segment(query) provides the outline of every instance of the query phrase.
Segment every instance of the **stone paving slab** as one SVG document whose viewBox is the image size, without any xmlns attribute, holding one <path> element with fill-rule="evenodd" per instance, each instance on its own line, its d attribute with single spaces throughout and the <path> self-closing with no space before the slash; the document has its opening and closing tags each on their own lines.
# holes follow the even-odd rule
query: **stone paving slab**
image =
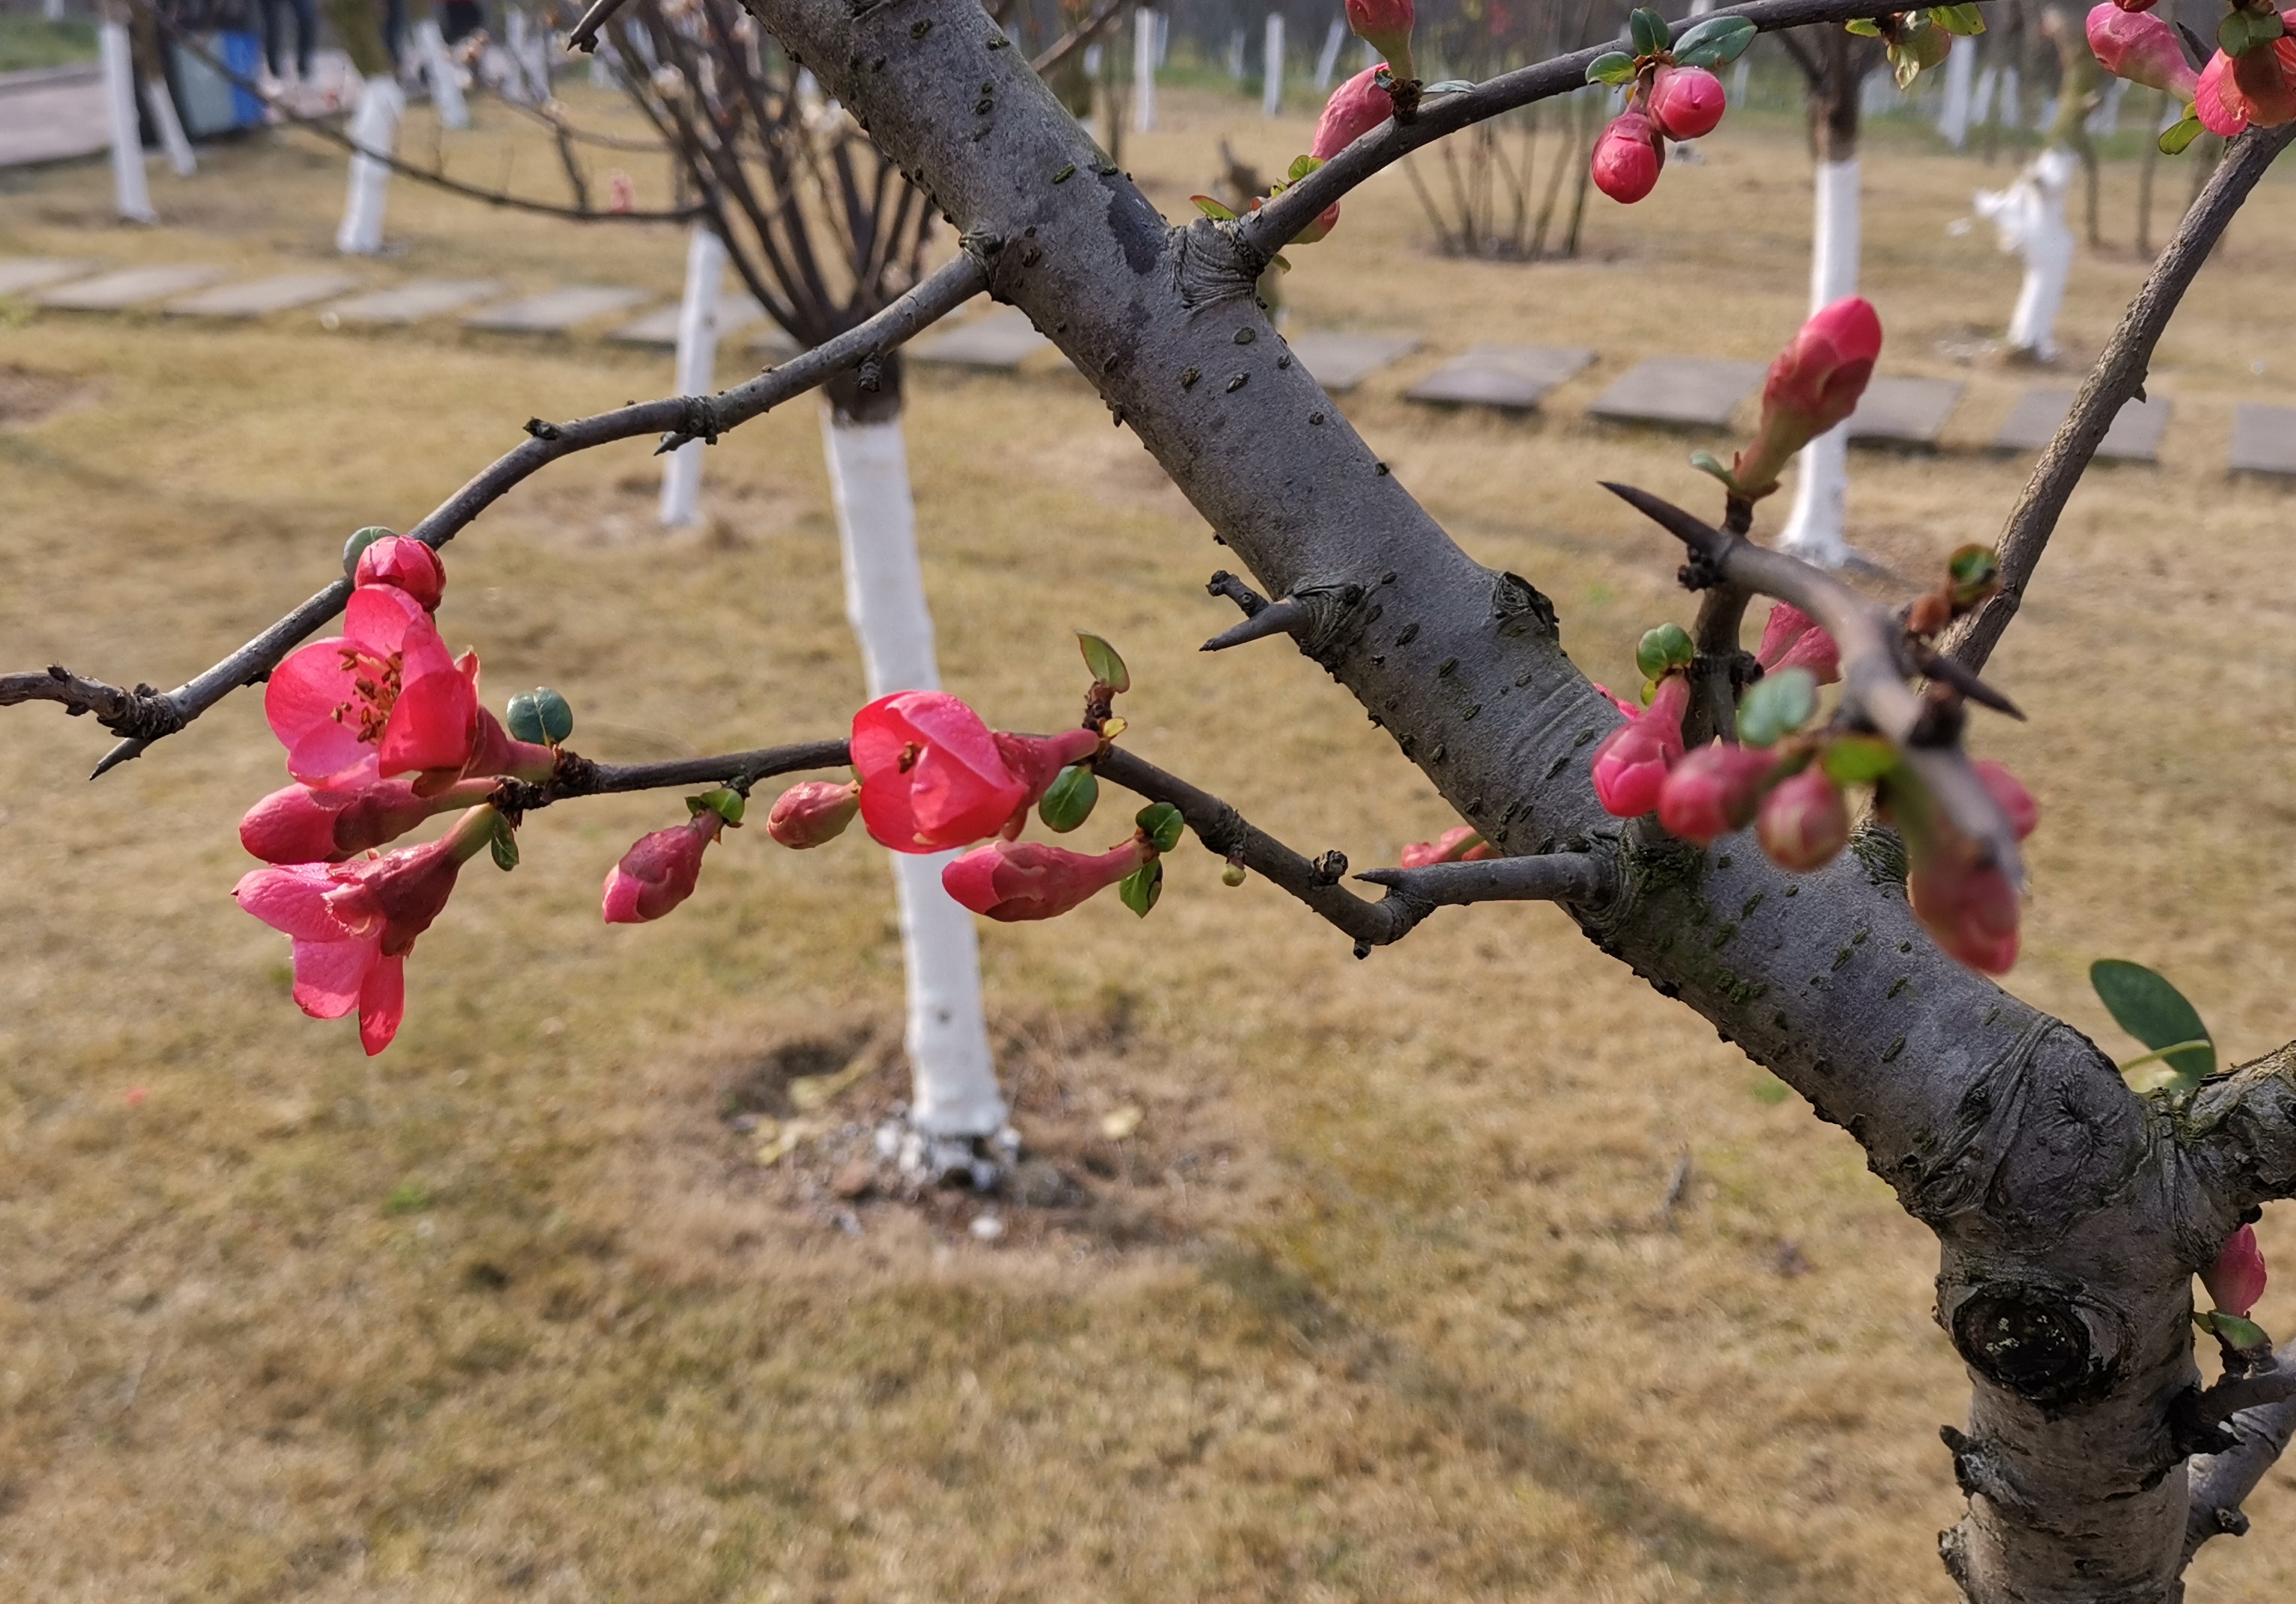
<svg viewBox="0 0 2296 1604">
<path fill-rule="evenodd" d="M 20 258 L 0 258 L 0 295 L 20 294 L 67 280 L 89 276 L 102 265 L 97 260 L 86 259 L 23 257 Z"/>
<path fill-rule="evenodd" d="M 1949 380 L 1877 375 L 1870 380 L 1849 424 L 1849 438 L 1854 441 L 1928 448 L 1936 447 L 1946 422 L 1966 390 L 1964 382 Z"/>
<path fill-rule="evenodd" d="M 630 308 L 652 298 L 651 292 L 626 287 L 598 285 L 570 285 L 514 300 L 482 310 L 463 320 L 463 326 L 482 331 L 533 333 L 562 333 L 595 318 Z"/>
<path fill-rule="evenodd" d="M 322 313 L 322 320 L 331 327 L 339 323 L 405 325 L 447 313 L 499 294 L 504 287 L 498 281 L 418 279 L 392 289 L 370 292 L 335 303 Z"/>
<path fill-rule="evenodd" d="M 258 317 L 305 306 L 341 294 L 359 284 L 356 276 L 338 273 L 304 273 L 281 275 L 224 285 L 172 302 L 165 308 L 168 315 L 242 318 Z"/>
<path fill-rule="evenodd" d="M 2095 453 L 2098 458 L 2145 463 L 2153 463 L 2171 411 L 2169 398 L 2160 397 L 2148 401 L 2128 400 L 2115 418 Z M 2011 451 L 2037 450 L 2046 446 L 2070 409 L 2075 392 L 2068 390 L 2034 390 L 2021 398 L 1995 437 L 1995 448 Z"/>
<path fill-rule="evenodd" d="M 1414 350 L 1421 341 L 1410 335 L 1361 333 L 1308 332 L 1288 337 L 1287 345 L 1295 358 L 1327 392 L 1337 394 L 1349 391 L 1372 374 Z"/>
<path fill-rule="evenodd" d="M 66 67 L 0 75 L 0 168 L 75 159 L 109 150 L 110 134 L 100 69 L 94 62 Z"/>
<path fill-rule="evenodd" d="M 200 288 L 226 276 L 225 268 L 179 264 L 126 269 L 43 290 L 32 298 L 37 305 L 51 308 L 99 311 L 125 310 Z"/>
<path fill-rule="evenodd" d="M 619 342 L 674 350 L 676 343 L 681 306 L 673 302 L 609 332 L 607 337 Z M 745 292 L 721 297 L 718 313 L 718 332 L 721 338 L 734 334 L 766 318 L 764 309 L 753 297 Z"/>
<path fill-rule="evenodd" d="M 2296 476 L 2296 408 L 2245 402 L 2235 408 L 2229 465 L 2233 471 Z"/>
<path fill-rule="evenodd" d="M 1537 407 L 1548 392 L 1593 363 L 1596 353 L 1587 349 L 1482 343 L 1447 363 L 1406 391 L 1406 398 L 1420 402 L 1487 406 L 1514 410 L 1527 410 Z"/>
<path fill-rule="evenodd" d="M 912 359 L 919 362 L 1011 370 L 1038 351 L 1052 349 L 1052 342 L 1034 328 L 1024 310 L 1007 307 L 933 333 L 904 348 Z"/>
<path fill-rule="evenodd" d="M 1589 405 L 1590 414 L 1616 421 L 1658 424 L 1678 426 L 1725 427 L 1737 406 L 1760 383 L 1767 369 L 1763 364 L 1693 358 L 1652 358 L 1642 361 Z"/>
</svg>

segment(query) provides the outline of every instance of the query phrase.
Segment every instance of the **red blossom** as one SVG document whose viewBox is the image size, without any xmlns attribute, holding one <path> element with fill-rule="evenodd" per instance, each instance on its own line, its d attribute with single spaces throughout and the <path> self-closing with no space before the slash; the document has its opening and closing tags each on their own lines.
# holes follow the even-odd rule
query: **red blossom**
<svg viewBox="0 0 2296 1604">
<path fill-rule="evenodd" d="M 2248 126 L 2277 127 L 2296 119 L 2296 37 L 2286 34 L 2234 58 L 2217 51 L 2201 73 L 2194 90 L 2194 112 L 2208 131 L 2227 138 L 2235 136 Z M 2284 26 L 2296 27 L 2296 12 L 2283 12 Z"/>
<path fill-rule="evenodd" d="M 688 898 L 695 889 L 706 846 L 718 839 L 726 820 L 718 810 L 705 806 L 681 826 L 647 835 L 636 841 L 608 874 L 601 901 L 605 923 L 633 924 L 661 918 Z"/>
<path fill-rule="evenodd" d="M 1835 301 L 1811 317 L 1772 365 L 1764 387 L 1760 420 L 1754 440 L 1736 457 L 1732 475 L 1740 489 L 1750 494 L 1770 489 L 1789 460 L 1810 440 L 1849 417 L 1861 397 L 1882 343 L 1882 330 L 1872 305 L 1862 298 L 1852 296 Z"/>
<path fill-rule="evenodd" d="M 1632 204 L 1647 196 L 1655 186 L 1666 159 L 1656 124 L 1641 111 L 1629 109 L 1611 122 L 1597 139 L 1592 154 L 1592 177 L 1595 186 L 1614 201 Z"/>
<path fill-rule="evenodd" d="M 1654 76 L 1649 101 L 1650 114 L 1666 137 L 1677 141 L 1695 140 L 1711 132 L 1726 111 L 1726 95 L 1716 75 L 1702 68 L 1677 66 L 1660 68 Z"/>
<path fill-rule="evenodd" d="M 1669 674 L 1661 680 L 1648 708 L 1607 736 L 1595 749 L 1591 766 L 1596 796 L 1607 811 L 1621 818 L 1639 817 L 1656 809 L 1668 769 L 1684 753 L 1681 722 L 1688 704 L 1688 683 L 1680 674 Z"/>
<path fill-rule="evenodd" d="M 969 844 L 1002 831 L 1016 834 L 1029 806 L 1065 766 L 1097 751 L 1098 735 L 1081 728 L 1052 737 L 1021 737 L 992 732 L 963 701 L 938 691 L 906 691 L 877 699 L 856 713 L 849 752 L 861 785 L 860 817 L 872 837 L 896 851 L 925 852 Z"/>
<path fill-rule="evenodd" d="M 2217 1311 L 2246 1319 L 2267 1287 L 2267 1267 L 2252 1225 L 2243 1223 L 2226 1239 L 2214 1263 L 2201 1276 Z"/>
<path fill-rule="evenodd" d="M 1758 838 L 1766 854 L 1781 867 L 1794 872 L 1812 872 L 1832 860 L 1847 842 L 1849 827 L 1847 808 L 1841 792 L 1815 763 L 1778 784 L 1763 801 L 1757 816 Z"/>
<path fill-rule="evenodd" d="M 860 786 L 853 782 L 806 781 L 791 786 L 775 801 L 765 827 L 769 836 L 781 844 L 799 851 L 816 847 L 842 834 L 858 810 Z"/>
<path fill-rule="evenodd" d="M 1667 772 L 1660 794 L 1657 809 L 1660 824 L 1669 833 L 1702 847 L 1753 819 L 1764 785 L 1778 761 L 1775 752 L 1717 740 L 1684 756 Z"/>
<path fill-rule="evenodd" d="M 429 545 L 408 537 L 392 535 L 377 538 L 364 549 L 357 563 L 353 580 L 357 586 L 388 585 L 406 592 L 430 612 L 436 613 L 443 596 L 445 572 L 442 562 Z"/>
<path fill-rule="evenodd" d="M 997 842 L 966 852 L 943 867 L 942 882 L 950 897 L 973 912 L 1006 923 L 1051 918 L 1073 909 L 1103 889 L 1119 881 L 1156 855 L 1144 841 L 1135 839 L 1096 857 L 1037 843 Z"/>
<path fill-rule="evenodd" d="M 1392 75 L 1400 80 L 1416 78 L 1411 50 L 1411 37 L 1415 19 L 1413 0 L 1344 0 L 1344 10 L 1351 33 L 1368 43 L 1393 66 Z"/>
</svg>

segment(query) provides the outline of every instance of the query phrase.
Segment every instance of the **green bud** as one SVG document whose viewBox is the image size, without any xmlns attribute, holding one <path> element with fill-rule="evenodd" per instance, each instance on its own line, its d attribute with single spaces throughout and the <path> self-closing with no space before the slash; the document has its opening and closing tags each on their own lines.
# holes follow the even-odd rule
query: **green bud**
<svg viewBox="0 0 2296 1604">
<path fill-rule="evenodd" d="M 1695 656 L 1694 646 L 1688 633 L 1680 625 L 1669 622 L 1654 628 L 1644 634 L 1636 647 L 1636 665 L 1644 675 L 1653 680 L 1660 679 L 1670 669 L 1688 666 Z"/>
<path fill-rule="evenodd" d="M 357 531 L 347 540 L 343 549 L 342 566 L 346 580 L 354 578 L 359 559 L 366 548 L 379 539 L 391 536 L 396 532 L 381 526 L 368 526 Z"/>
<path fill-rule="evenodd" d="M 1240 861 L 1231 859 L 1225 865 L 1221 876 L 1223 884 L 1229 887 L 1237 887 L 1244 884 L 1247 876 L 1245 866 Z"/>
<path fill-rule="evenodd" d="M 1142 809 L 1136 818 L 1136 824 L 1146 836 L 1152 847 L 1160 854 L 1170 851 L 1178 843 L 1185 828 L 1185 821 L 1178 809 L 1168 802 L 1157 802 Z"/>
<path fill-rule="evenodd" d="M 1956 548 L 1948 563 L 1951 598 L 1956 609 L 1965 610 L 1977 605 L 1999 588 L 1999 560 L 1991 547 L 1973 543 Z"/>
<path fill-rule="evenodd" d="M 505 727 L 514 739 L 532 744 L 557 746 L 570 737 L 575 724 L 570 706 L 561 694 L 546 686 L 512 697 L 506 706 Z"/>
<path fill-rule="evenodd" d="M 1816 687 L 1814 676 L 1806 669 L 1793 668 L 1764 678 L 1747 691 L 1738 711 L 1738 732 L 1741 742 L 1747 746 L 1769 747 L 1806 722 L 1816 710 Z"/>
<path fill-rule="evenodd" d="M 1124 904 L 1139 917 L 1145 917 L 1160 898 L 1163 875 L 1162 860 L 1159 858 L 1152 860 L 1126 876 L 1119 886 L 1119 896 Z"/>
<path fill-rule="evenodd" d="M 1047 827 L 1059 834 L 1072 831 L 1088 819 L 1096 804 L 1099 786 L 1093 769 L 1086 763 L 1065 767 L 1047 789 L 1038 806 L 1039 816 Z"/>
<path fill-rule="evenodd" d="M 1131 684 L 1127 668 L 1121 657 L 1109 643 L 1098 636 L 1078 630 L 1077 636 L 1083 656 L 1095 682 L 1105 686 L 1113 693 L 1122 693 L 1129 690 Z"/>
</svg>

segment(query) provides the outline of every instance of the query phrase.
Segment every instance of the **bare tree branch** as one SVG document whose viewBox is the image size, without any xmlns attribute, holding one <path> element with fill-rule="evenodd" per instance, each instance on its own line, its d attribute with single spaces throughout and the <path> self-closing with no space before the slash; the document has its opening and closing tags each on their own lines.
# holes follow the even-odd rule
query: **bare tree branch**
<svg viewBox="0 0 2296 1604">
<path fill-rule="evenodd" d="M 959 306 L 986 286 L 986 273 L 979 256 L 991 253 L 987 243 L 962 252 L 882 312 L 856 327 L 717 397 L 682 397 L 654 400 L 558 425 L 536 419 L 527 424 L 529 440 L 501 457 L 407 532 L 434 547 L 442 546 L 507 491 L 553 461 L 613 441 L 660 432 L 666 450 L 694 439 L 709 441 L 836 374 L 885 355 Z M 237 687 L 260 682 L 294 647 L 340 612 L 352 590 L 348 577 L 333 582 L 218 662 L 165 695 L 172 712 L 172 728 L 127 739 L 106 754 L 91 778 L 140 755 L 153 741 L 190 723 Z"/>
<path fill-rule="evenodd" d="M 697 758 L 627 765 L 600 764 L 569 751 L 562 752 L 557 770 L 548 782 L 537 784 L 505 779 L 491 800 L 505 812 L 529 812 L 562 800 L 602 794 L 700 786 L 727 786 L 746 794 L 759 780 L 793 772 L 844 766 L 849 761 L 849 743 L 843 739 L 828 739 Z"/>
<path fill-rule="evenodd" d="M 2142 395 L 2152 352 L 2184 295 L 2239 208 L 2278 154 L 2296 137 L 2296 123 L 2276 128 L 2252 127 L 2232 144 L 2159 259 L 2035 467 L 1997 545 L 2001 573 L 2001 588 L 1982 607 L 1957 625 L 1946 644 L 1952 657 L 1971 669 L 1981 668 L 2020 608 L 2023 593 L 2074 489 L 2124 404 Z"/>
<path fill-rule="evenodd" d="M 2190 1506 L 2183 1559 L 2187 1565 L 2201 1547 L 2216 1535 L 2244 1535 L 2250 1523 L 2240 1508 L 2296 1436 L 2296 1397 L 2287 1397 L 2236 1412 L 2228 1422 L 2235 1444 L 2220 1452 L 2192 1460 Z M 2290 1343 L 2276 1354 L 2278 1371 L 2296 1374 L 2296 1343 Z"/>
<path fill-rule="evenodd" d="M 1103 0 L 1097 10 L 1032 60 L 1030 65 L 1040 77 L 1051 74 L 1078 53 L 1090 46 L 1136 4 L 1138 0 Z"/>
<path fill-rule="evenodd" d="M 595 52 L 598 30 L 626 4 L 626 0 L 594 0 L 568 37 L 567 48 L 570 53 L 578 51 L 587 53 Z"/>
<path fill-rule="evenodd" d="M 1551 901 L 1583 904 L 1598 903 L 1613 890 L 1615 876 L 1607 860 L 1592 852 L 1562 852 L 1430 865 L 1416 868 L 1379 868 L 1360 872 L 1356 878 L 1388 888 L 1390 893 L 1439 907 L 1499 901 Z"/>
<path fill-rule="evenodd" d="M 149 685 L 140 685 L 131 691 L 74 674 L 59 665 L 51 665 L 45 671 L 0 675 L 0 707 L 34 701 L 51 701 L 62 704 L 69 717 L 94 713 L 99 723 L 120 736 L 155 739 L 180 727 L 180 721 L 168 700 Z"/>
</svg>

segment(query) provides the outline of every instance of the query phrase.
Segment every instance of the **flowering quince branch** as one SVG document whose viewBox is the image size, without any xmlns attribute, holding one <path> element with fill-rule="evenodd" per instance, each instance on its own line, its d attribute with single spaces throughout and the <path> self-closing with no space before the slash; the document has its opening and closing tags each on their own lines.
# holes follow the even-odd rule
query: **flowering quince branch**
<svg viewBox="0 0 2296 1604">
<path fill-rule="evenodd" d="M 695 439 L 710 440 L 908 340 L 963 304 L 987 285 L 982 257 L 996 254 L 986 242 L 976 242 L 897 300 L 857 326 L 715 398 L 669 397 L 563 424 L 529 423 L 529 440 L 496 460 L 407 532 L 434 550 L 446 543 L 503 495 L 552 462 L 613 441 L 660 433 L 667 449 Z M 0 705 L 21 700 L 77 701 L 126 738 L 103 757 L 91 778 L 141 755 L 153 742 L 183 728 L 238 687 L 262 682 L 299 643 L 344 609 L 354 588 L 348 576 L 326 587 L 220 662 L 166 695 L 128 691 L 52 669 L 45 674 L 0 676 Z"/>
</svg>

